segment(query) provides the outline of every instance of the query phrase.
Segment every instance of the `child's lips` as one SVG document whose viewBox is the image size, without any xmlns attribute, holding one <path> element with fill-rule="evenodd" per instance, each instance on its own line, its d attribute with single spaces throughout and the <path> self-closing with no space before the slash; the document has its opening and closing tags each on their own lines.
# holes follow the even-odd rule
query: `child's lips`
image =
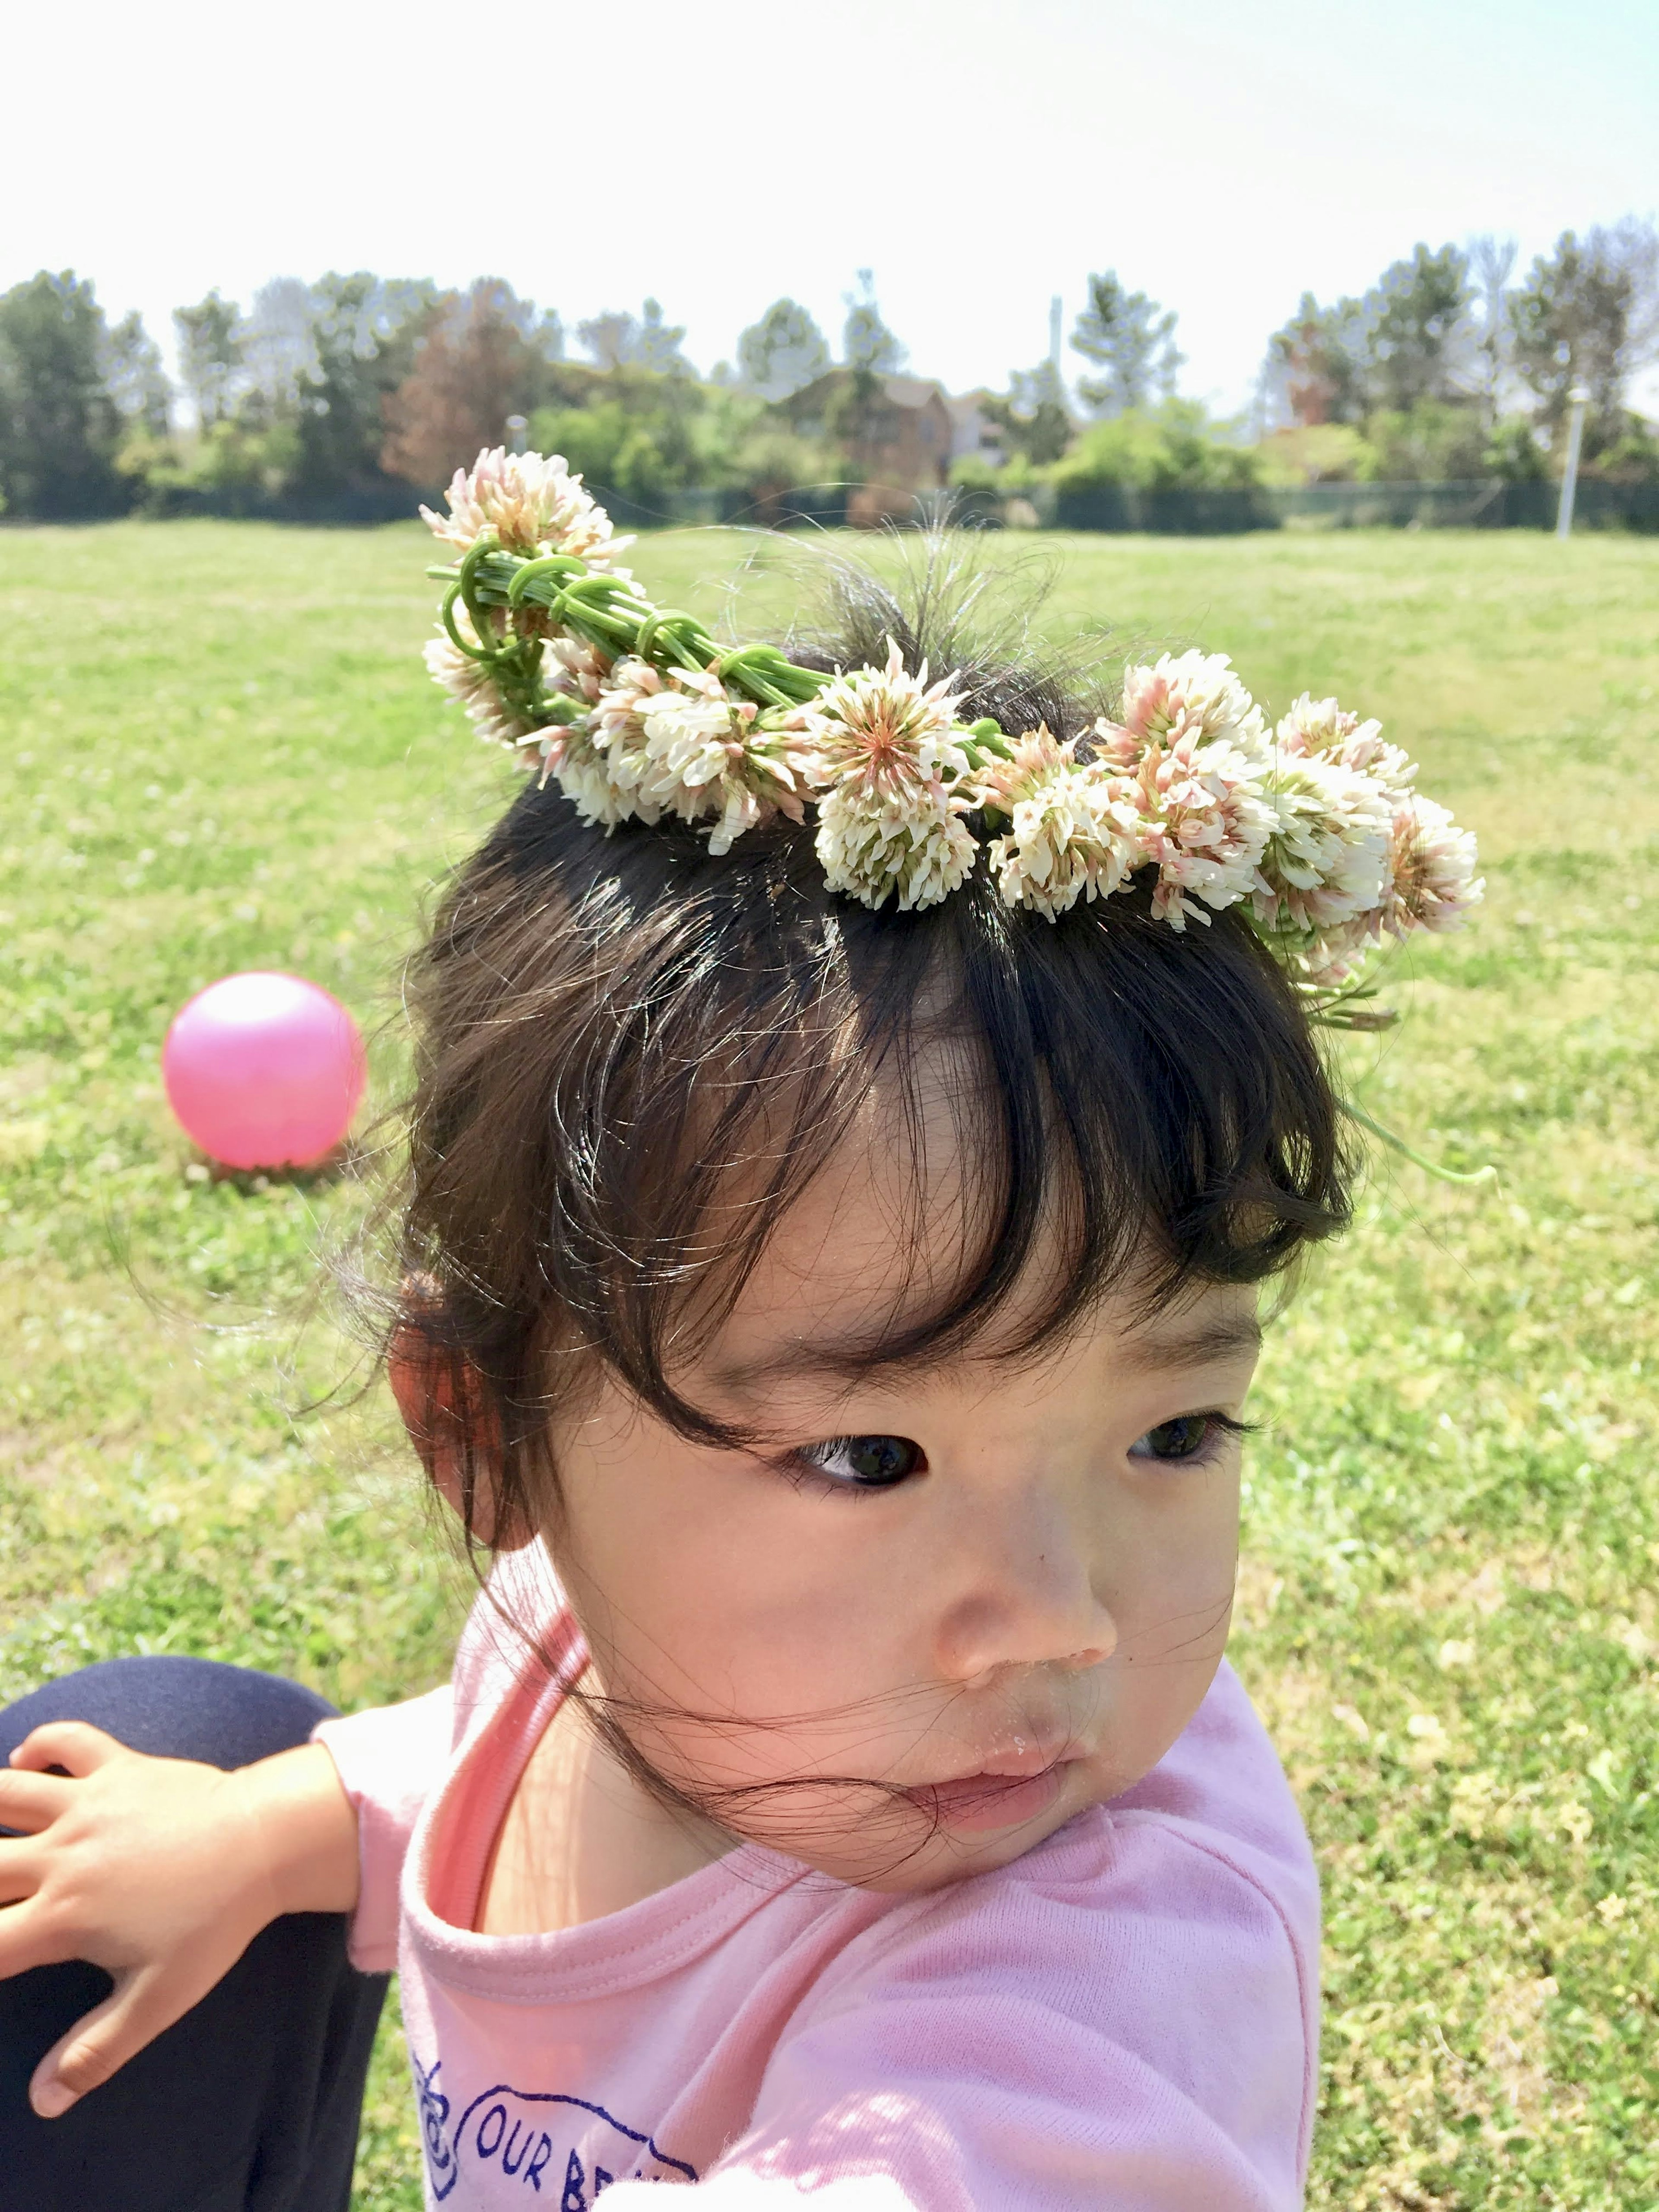
<svg viewBox="0 0 1659 2212">
<path fill-rule="evenodd" d="M 959 1832 L 981 1832 L 1014 1826 L 1038 1818 L 1051 1808 L 1061 1793 L 1083 1750 L 1076 1743 L 1067 1743 L 1057 1750 L 1032 1747 L 994 1756 L 974 1772 L 907 1789 L 904 1794 L 941 1826 Z"/>
<path fill-rule="evenodd" d="M 1074 1762 L 1060 1759 L 1033 1773 L 1007 1774 L 988 1771 L 908 1790 L 904 1794 L 940 1826 L 962 1833 L 987 1832 L 1029 1822 L 1049 1810 L 1065 1788 Z"/>
</svg>

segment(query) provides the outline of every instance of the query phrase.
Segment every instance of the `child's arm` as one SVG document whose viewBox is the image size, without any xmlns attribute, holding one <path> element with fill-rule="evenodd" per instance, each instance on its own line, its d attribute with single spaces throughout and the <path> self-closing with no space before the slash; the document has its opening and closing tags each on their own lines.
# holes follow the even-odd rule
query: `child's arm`
<svg viewBox="0 0 1659 2212">
<path fill-rule="evenodd" d="M 33 1731 L 0 1771 L 0 1826 L 24 1832 L 0 1842 L 0 1979 L 70 1958 L 89 1960 L 112 1975 L 115 1989 L 39 2063 L 29 2091 L 35 2111 L 53 2118 L 103 2081 L 202 1999 L 269 1922 L 289 1911 L 351 1911 L 359 1891 L 357 1816 L 326 1748 L 312 1743 L 230 1772 L 199 1763 L 137 1754 L 84 1723 L 58 1723 Z"/>
</svg>

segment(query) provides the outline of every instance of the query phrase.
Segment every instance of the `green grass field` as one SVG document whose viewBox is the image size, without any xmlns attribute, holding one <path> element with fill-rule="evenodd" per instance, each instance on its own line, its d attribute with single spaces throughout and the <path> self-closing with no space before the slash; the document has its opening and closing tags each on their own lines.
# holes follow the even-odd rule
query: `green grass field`
<svg viewBox="0 0 1659 2212">
<path fill-rule="evenodd" d="M 1311 2201 L 1320 2208 L 1631 2208 L 1659 2203 L 1656 1992 L 1659 1988 L 1659 544 L 1405 533 L 1183 542 L 1055 538 L 1047 627 L 1224 649 L 1275 710 L 1306 686 L 1379 715 L 1424 763 L 1425 785 L 1480 833 L 1492 887 L 1479 927 L 1395 969 L 1402 1028 L 1353 1054 L 1349 1078 L 1369 1108 L 1451 1164 L 1499 1164 L 1499 1188 L 1465 1191 L 1380 1164 L 1346 1246 L 1320 1261 L 1275 1333 L 1258 1400 L 1237 1657 L 1281 1746 L 1317 1844 L 1327 1887 L 1325 2079 Z M 423 532 L 324 534 L 240 525 L 0 531 L 0 1698 L 90 1659 L 136 1650 L 187 1651 L 295 1673 L 348 1705 L 404 1695 L 441 1679 L 464 1593 L 394 1443 L 379 1388 L 353 1401 L 356 1354 L 307 1303 L 318 1257 L 362 1212 L 363 1181 L 209 1180 L 167 1116 L 157 1055 L 169 1013 L 200 984 L 241 966 L 292 966 L 337 992 L 377 1030 L 376 1094 L 397 1095 L 397 974 L 428 887 L 505 801 L 512 771 L 468 738 L 419 665 L 431 605 Z M 380 2212 L 420 2203 L 402 2060 L 389 2027 L 372 2089 L 357 2204 Z M 747 542 L 693 532 L 642 544 L 635 565 L 661 595 L 712 611 Z M 754 623 L 777 613 L 791 586 L 767 544 L 746 588 Z"/>
</svg>

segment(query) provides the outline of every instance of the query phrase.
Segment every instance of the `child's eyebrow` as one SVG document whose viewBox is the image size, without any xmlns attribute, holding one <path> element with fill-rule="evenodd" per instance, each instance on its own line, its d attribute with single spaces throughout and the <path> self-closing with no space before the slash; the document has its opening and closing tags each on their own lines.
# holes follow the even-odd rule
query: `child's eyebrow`
<svg viewBox="0 0 1659 2212">
<path fill-rule="evenodd" d="M 1122 1364 L 1138 1371 L 1158 1372 L 1259 1354 L 1263 1342 L 1262 1329 L 1254 1316 L 1238 1316 L 1207 1323 L 1180 1334 L 1129 1335 L 1122 1340 L 1118 1355 Z"/>
</svg>

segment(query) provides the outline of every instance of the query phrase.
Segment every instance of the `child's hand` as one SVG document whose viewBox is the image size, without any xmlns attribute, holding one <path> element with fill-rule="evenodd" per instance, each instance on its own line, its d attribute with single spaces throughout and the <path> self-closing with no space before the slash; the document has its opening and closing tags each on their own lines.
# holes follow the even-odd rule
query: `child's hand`
<svg viewBox="0 0 1659 2212">
<path fill-rule="evenodd" d="M 0 1826 L 26 1832 L 0 1840 L 0 1979 L 60 1960 L 87 1960 L 111 1973 L 115 1988 L 40 2060 L 30 2083 L 30 2103 L 41 2117 L 56 2118 L 185 2013 L 215 1985 L 265 1924 L 287 1911 L 349 1911 L 357 1893 L 356 1817 L 325 1747 L 309 1745 L 236 1771 L 133 1753 L 92 1725 L 63 1722 L 34 1730 L 0 1770 Z"/>
</svg>

